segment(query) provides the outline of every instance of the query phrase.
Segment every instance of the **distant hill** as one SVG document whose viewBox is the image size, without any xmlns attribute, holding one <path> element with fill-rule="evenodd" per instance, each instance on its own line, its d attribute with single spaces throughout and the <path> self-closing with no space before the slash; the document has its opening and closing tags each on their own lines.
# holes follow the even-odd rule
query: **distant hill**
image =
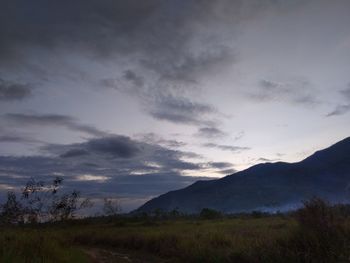
<svg viewBox="0 0 350 263">
<path fill-rule="evenodd" d="M 282 162 L 258 164 L 240 172 L 219 179 L 207 181 L 199 181 L 183 189 L 169 192 L 149 201 L 139 208 L 136 212 L 150 212 L 158 208 L 167 211 L 178 209 L 183 212 L 190 213 L 197 213 L 203 208 L 210 208 L 226 212 L 247 212 L 255 210 L 274 212 L 273 211 L 284 211 L 289 210 L 300 206 L 301 202 L 314 196 L 324 198 L 332 202 L 350 202 L 350 137 L 341 141 L 326 149 L 319 151 L 302 161 L 297 163 L 286 163 Z"/>
</svg>

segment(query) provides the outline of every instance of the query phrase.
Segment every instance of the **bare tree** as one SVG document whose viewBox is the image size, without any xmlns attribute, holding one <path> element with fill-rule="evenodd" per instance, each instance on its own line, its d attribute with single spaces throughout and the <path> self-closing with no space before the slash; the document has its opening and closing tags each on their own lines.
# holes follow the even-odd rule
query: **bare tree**
<svg viewBox="0 0 350 263">
<path fill-rule="evenodd" d="M 114 216 L 120 213 L 121 209 L 119 204 L 117 200 L 113 200 L 108 198 L 104 198 L 103 213 L 104 215 L 109 216 Z"/>
<path fill-rule="evenodd" d="M 92 206 L 92 202 L 88 199 L 80 200 L 80 192 L 74 190 L 70 193 L 68 193 L 58 197 L 53 200 L 49 209 L 49 213 L 51 217 L 51 220 L 56 221 L 66 220 L 75 218 L 76 214 L 76 212 L 82 209 L 87 208 Z"/>
<path fill-rule="evenodd" d="M 0 205 L 0 221 L 2 221 L 2 223 L 9 224 L 16 224 L 21 223 L 24 221 L 23 216 L 23 208 L 22 204 L 18 201 L 15 193 L 11 191 L 10 190 L 7 194 L 7 201 L 2 205 Z"/>
<path fill-rule="evenodd" d="M 35 179 L 30 179 L 22 191 L 21 201 L 17 201 L 16 193 L 9 191 L 7 201 L 4 205 L 0 206 L 1 210 L 0 215 L 4 222 L 11 223 L 25 222 L 35 223 L 45 221 L 60 221 L 75 218 L 78 211 L 85 208 L 91 207 L 94 204 L 88 199 L 82 199 L 79 192 L 75 190 L 62 194 L 58 193 L 64 180 L 62 178 L 56 177 L 50 185 L 45 185 L 45 183 L 41 181 L 35 181 Z"/>
</svg>

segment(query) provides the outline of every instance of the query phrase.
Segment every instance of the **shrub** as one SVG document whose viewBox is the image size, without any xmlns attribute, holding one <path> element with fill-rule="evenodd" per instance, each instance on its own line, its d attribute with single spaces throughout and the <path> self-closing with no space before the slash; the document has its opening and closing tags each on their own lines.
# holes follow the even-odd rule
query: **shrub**
<svg viewBox="0 0 350 263">
<path fill-rule="evenodd" d="M 200 217 L 203 219 L 215 219 L 222 218 L 222 213 L 213 209 L 207 208 L 203 208 L 200 213 Z"/>
<path fill-rule="evenodd" d="M 104 198 L 103 211 L 103 215 L 111 217 L 116 216 L 121 212 L 121 208 L 117 200 L 110 199 L 108 198 Z"/>
<path fill-rule="evenodd" d="M 18 201 L 15 193 L 10 191 L 7 195 L 7 201 L 2 205 L 0 205 L 0 222 L 4 224 L 17 224 L 23 222 L 23 208 L 22 204 Z"/>
<path fill-rule="evenodd" d="M 328 232 L 334 230 L 339 224 L 339 217 L 337 217 L 336 213 L 333 207 L 331 207 L 328 203 L 321 199 L 315 197 L 308 201 L 304 202 L 304 207 L 298 210 L 296 214 L 296 217 L 300 227 L 305 228 L 304 230 L 311 230 L 324 232 Z"/>
<path fill-rule="evenodd" d="M 71 192 L 67 192 L 63 194 L 58 193 L 63 180 L 60 177 L 53 180 L 52 184 L 45 185 L 44 182 L 36 181 L 33 179 L 29 180 L 23 189 L 21 194 L 21 198 L 17 198 L 16 193 L 8 191 L 7 200 L 4 204 L 0 205 L 0 222 L 7 224 L 16 224 L 24 222 L 29 223 L 34 223 L 50 221 L 60 221 L 72 219 L 76 216 L 76 212 L 81 209 L 87 208 L 93 206 L 89 199 L 81 199 L 78 191 L 74 190 Z"/>
<path fill-rule="evenodd" d="M 275 241 L 273 245 L 259 247 L 255 257 L 261 259 L 257 262 L 315 262 L 319 263 L 346 262 L 349 257 L 348 246 L 350 244 L 347 231 L 344 224 L 342 216 L 328 203 L 319 198 L 312 198 L 311 200 L 304 202 L 304 207 L 298 210 L 295 215 L 298 225 L 289 237 Z"/>
</svg>

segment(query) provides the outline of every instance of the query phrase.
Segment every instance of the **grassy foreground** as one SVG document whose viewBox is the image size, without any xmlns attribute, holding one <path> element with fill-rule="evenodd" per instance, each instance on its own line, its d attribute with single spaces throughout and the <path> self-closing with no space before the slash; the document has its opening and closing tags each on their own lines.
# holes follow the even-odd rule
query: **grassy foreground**
<svg viewBox="0 0 350 263">
<path fill-rule="evenodd" d="M 110 249 L 124 249 L 140 252 L 154 254 L 171 262 L 230 262 L 235 259 L 239 260 L 245 256 L 252 255 L 257 246 L 260 247 L 269 244 L 280 238 L 287 237 L 296 224 L 293 220 L 274 217 L 266 218 L 243 218 L 212 220 L 192 220 L 186 219 L 159 221 L 142 221 L 128 222 L 118 219 L 107 222 L 82 221 L 42 226 L 26 226 L 1 229 L 0 246 L 0 262 L 89 262 L 82 252 L 81 247 L 98 247 Z"/>
<path fill-rule="evenodd" d="M 5 263 L 28 262 L 92 262 L 83 250 L 91 248 L 101 248 L 113 251 L 122 251 L 133 254 L 156 256 L 159 262 L 307 262 L 350 262 L 349 241 L 349 223 L 347 218 L 337 216 L 328 206 L 313 207 L 300 211 L 298 216 L 268 216 L 257 218 L 253 216 L 246 216 L 208 220 L 196 218 L 183 218 L 163 220 L 147 219 L 106 218 L 79 220 L 51 224 L 28 226 L 0 227 L 0 262 Z M 157 262 L 155 261 L 137 261 L 141 262 Z"/>
</svg>

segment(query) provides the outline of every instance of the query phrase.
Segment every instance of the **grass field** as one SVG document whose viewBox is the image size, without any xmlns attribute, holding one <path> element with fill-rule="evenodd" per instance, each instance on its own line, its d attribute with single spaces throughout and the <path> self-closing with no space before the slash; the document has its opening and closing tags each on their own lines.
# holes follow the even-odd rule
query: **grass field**
<svg viewBox="0 0 350 263">
<path fill-rule="evenodd" d="M 197 218 L 159 219 L 121 218 L 103 218 L 79 220 L 47 224 L 0 227 L 0 263 L 30 262 L 74 262 L 78 263 L 89 262 L 235 262 L 239 263 L 248 262 L 349 262 L 349 223 L 346 217 L 337 218 L 333 212 L 329 212 L 328 208 L 317 209 L 301 213 L 302 217 L 290 216 L 243 216 L 208 220 Z"/>
<path fill-rule="evenodd" d="M 119 219 L 111 220 L 107 222 L 81 221 L 42 226 L 26 226 L 1 229 L 0 246 L 0 262 L 89 262 L 87 257 L 82 252 L 82 248 L 105 248 L 111 250 L 127 250 L 137 253 L 151 254 L 169 262 L 230 262 L 235 258 L 251 255 L 257 247 L 272 243 L 276 240 L 287 236 L 295 226 L 294 220 L 274 217 L 266 218 L 243 218 L 212 220 L 199 220 L 183 219 L 175 220 L 147 221 L 142 220 L 131 222 Z"/>
</svg>

